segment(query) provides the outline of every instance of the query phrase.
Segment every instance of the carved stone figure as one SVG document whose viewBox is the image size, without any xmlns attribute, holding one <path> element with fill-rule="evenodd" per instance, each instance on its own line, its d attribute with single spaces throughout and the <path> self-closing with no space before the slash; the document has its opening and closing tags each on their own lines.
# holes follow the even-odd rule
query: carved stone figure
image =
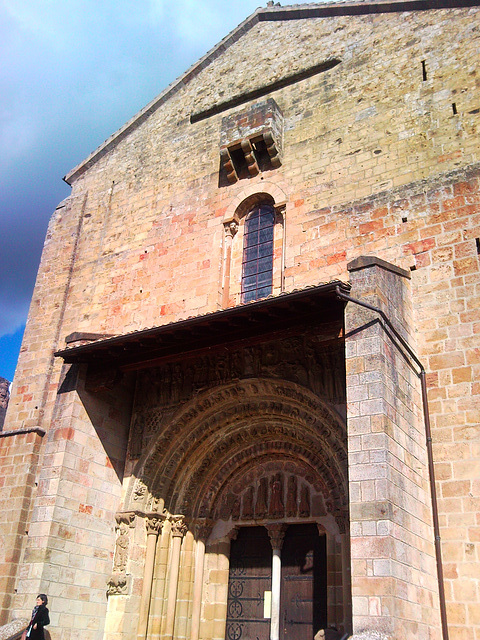
<svg viewBox="0 0 480 640">
<path fill-rule="evenodd" d="M 287 517 L 296 517 L 297 513 L 297 479 L 295 475 L 290 475 L 288 479 L 287 494 L 286 507 Z"/>
<path fill-rule="evenodd" d="M 9 389 L 10 384 L 8 380 L 0 376 L 0 430 L 2 430 L 10 396 Z"/>
<path fill-rule="evenodd" d="M 272 478 L 271 485 L 271 496 L 270 501 L 269 516 L 272 518 L 279 518 L 283 517 L 284 513 L 283 494 L 283 479 L 282 474 L 278 473 Z"/>
<path fill-rule="evenodd" d="M 233 520 L 235 521 L 239 520 L 240 516 L 240 507 L 241 505 L 240 498 L 234 495 L 233 500 L 233 504 L 231 514 Z"/>
<path fill-rule="evenodd" d="M 137 479 L 133 493 L 133 501 L 138 502 L 142 502 L 145 497 L 147 493 L 147 488 L 146 486 L 141 480 Z"/>
<path fill-rule="evenodd" d="M 115 546 L 114 562 L 113 567 L 114 572 L 125 572 L 128 556 L 128 546 L 129 542 L 128 533 L 128 528 L 126 524 L 122 522 L 119 526 Z"/>
<path fill-rule="evenodd" d="M 243 496 L 243 500 L 242 517 L 245 520 L 249 520 L 253 519 L 254 515 L 254 486 L 248 487 Z"/>
<path fill-rule="evenodd" d="M 255 519 L 264 519 L 267 514 L 267 497 L 268 489 L 267 478 L 261 478 L 259 484 L 257 495 L 257 499 L 255 507 Z"/>
<path fill-rule="evenodd" d="M 302 517 L 310 517 L 310 488 L 306 485 L 302 485 L 300 493 L 299 516 Z"/>
</svg>

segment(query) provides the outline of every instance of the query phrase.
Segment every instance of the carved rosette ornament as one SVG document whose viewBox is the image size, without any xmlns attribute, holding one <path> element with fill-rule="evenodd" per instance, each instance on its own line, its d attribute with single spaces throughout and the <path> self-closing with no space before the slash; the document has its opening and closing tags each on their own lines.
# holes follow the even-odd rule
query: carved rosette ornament
<svg viewBox="0 0 480 640">
<path fill-rule="evenodd" d="M 179 537 L 183 538 L 187 531 L 188 527 L 184 520 L 184 516 L 180 515 L 170 516 L 171 526 L 171 531 L 172 537 Z"/>
<path fill-rule="evenodd" d="M 282 549 L 284 537 L 286 532 L 286 525 L 282 524 L 273 524 L 266 526 L 273 550 L 277 549 L 280 550 Z"/>
<path fill-rule="evenodd" d="M 158 536 L 162 529 L 166 516 L 163 514 L 154 513 L 150 514 L 146 514 L 145 522 L 147 534 L 147 536 L 152 535 Z"/>
</svg>

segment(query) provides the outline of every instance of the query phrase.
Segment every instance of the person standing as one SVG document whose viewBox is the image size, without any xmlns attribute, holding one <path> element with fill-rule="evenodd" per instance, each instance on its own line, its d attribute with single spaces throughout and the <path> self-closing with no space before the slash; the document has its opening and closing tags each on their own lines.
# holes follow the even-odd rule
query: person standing
<svg viewBox="0 0 480 640">
<path fill-rule="evenodd" d="M 36 604 L 33 610 L 30 622 L 22 637 L 22 640 L 26 639 L 31 640 L 45 640 L 44 627 L 50 623 L 49 615 L 49 611 L 47 607 L 48 599 L 45 594 L 39 594 L 36 599 Z"/>
</svg>

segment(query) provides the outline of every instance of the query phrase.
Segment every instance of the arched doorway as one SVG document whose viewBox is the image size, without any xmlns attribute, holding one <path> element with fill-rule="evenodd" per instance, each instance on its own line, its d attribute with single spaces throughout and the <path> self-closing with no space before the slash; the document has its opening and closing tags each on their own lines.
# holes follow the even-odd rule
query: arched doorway
<svg viewBox="0 0 480 640">
<path fill-rule="evenodd" d="M 207 639 L 214 632 L 234 640 L 242 628 L 232 614 L 245 606 L 232 582 L 238 569 L 239 545 L 246 545 L 253 574 L 247 577 L 256 587 L 251 591 L 244 591 L 260 616 L 247 615 L 247 620 L 255 620 L 253 640 L 265 634 L 270 638 L 272 625 L 276 625 L 274 638 L 284 638 L 290 627 L 304 625 L 306 635 L 327 622 L 345 628 L 348 624 L 348 606 L 343 593 L 342 567 L 347 561 L 347 511 L 345 426 L 339 415 L 313 392 L 293 382 L 279 379 L 250 378 L 221 385 L 201 392 L 159 428 L 155 441 L 139 462 L 138 476 L 127 497 L 127 509 L 150 516 L 158 512 L 162 520 L 155 552 L 146 548 L 146 559 L 156 556 L 149 571 L 151 588 L 140 602 L 140 609 L 146 612 L 146 636 L 162 636 L 166 628 L 173 639 L 180 630 L 193 640 Z M 267 588 L 280 555 L 278 543 L 280 532 L 286 536 L 286 564 L 277 563 L 277 569 L 283 572 L 284 590 L 274 590 L 281 578 Z M 247 542 L 253 531 L 263 530 L 261 541 Z M 304 555 L 303 561 L 293 551 L 299 543 Z M 301 582 L 305 584 L 301 596 L 292 595 Z"/>
</svg>

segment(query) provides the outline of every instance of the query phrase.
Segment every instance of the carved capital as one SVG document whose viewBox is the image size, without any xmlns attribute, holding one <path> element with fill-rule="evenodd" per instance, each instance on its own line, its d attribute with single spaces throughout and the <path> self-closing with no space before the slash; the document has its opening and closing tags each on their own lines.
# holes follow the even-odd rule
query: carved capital
<svg viewBox="0 0 480 640">
<path fill-rule="evenodd" d="M 224 223 L 225 235 L 229 238 L 233 238 L 236 234 L 238 231 L 238 224 L 235 220 L 231 220 L 228 222 Z"/>
<path fill-rule="evenodd" d="M 180 515 L 176 515 L 170 516 L 171 526 L 171 532 L 173 537 L 179 537 L 183 538 L 186 533 L 188 529 L 184 519 L 184 516 Z"/>
<path fill-rule="evenodd" d="M 165 515 L 156 513 L 146 515 L 145 523 L 147 532 L 147 535 L 154 535 L 158 536 L 161 531 L 165 519 Z"/>
<path fill-rule="evenodd" d="M 286 525 L 282 524 L 274 524 L 266 526 L 271 543 L 272 549 L 276 549 L 281 550 L 286 530 Z"/>
</svg>

